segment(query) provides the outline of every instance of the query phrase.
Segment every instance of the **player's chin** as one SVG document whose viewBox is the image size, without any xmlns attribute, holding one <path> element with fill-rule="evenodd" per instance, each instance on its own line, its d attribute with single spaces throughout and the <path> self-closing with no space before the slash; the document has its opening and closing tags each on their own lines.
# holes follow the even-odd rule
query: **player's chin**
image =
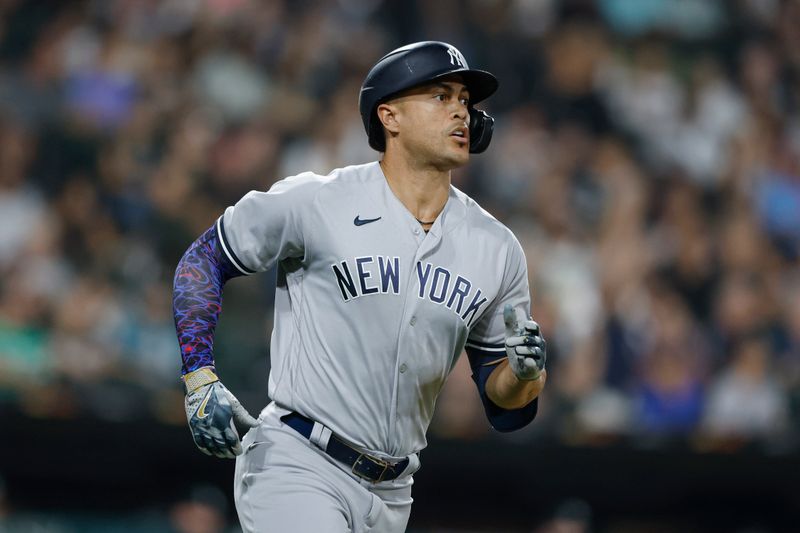
<svg viewBox="0 0 800 533">
<path fill-rule="evenodd" d="M 460 139 L 451 141 L 453 145 L 447 152 L 450 160 L 451 160 L 454 167 L 459 167 L 468 163 L 470 154 L 469 151 L 469 141 L 464 142 Z"/>
<path fill-rule="evenodd" d="M 449 153 L 444 155 L 440 154 L 435 165 L 436 168 L 441 171 L 450 171 L 462 167 L 468 163 L 468 155 L 465 157 Z"/>
</svg>

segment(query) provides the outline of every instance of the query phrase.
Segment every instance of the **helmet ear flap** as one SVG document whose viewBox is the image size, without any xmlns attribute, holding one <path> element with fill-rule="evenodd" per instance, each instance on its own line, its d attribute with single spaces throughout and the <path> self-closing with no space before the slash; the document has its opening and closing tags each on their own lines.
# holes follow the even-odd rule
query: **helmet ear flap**
<svg viewBox="0 0 800 533">
<path fill-rule="evenodd" d="M 494 119 L 482 110 L 469 107 L 470 123 L 469 125 L 470 139 L 469 153 L 482 153 L 487 149 L 491 141 L 493 131 Z"/>
<path fill-rule="evenodd" d="M 385 136 L 382 125 L 375 115 L 369 124 L 368 139 L 370 147 L 379 152 L 384 152 L 386 149 Z"/>
</svg>

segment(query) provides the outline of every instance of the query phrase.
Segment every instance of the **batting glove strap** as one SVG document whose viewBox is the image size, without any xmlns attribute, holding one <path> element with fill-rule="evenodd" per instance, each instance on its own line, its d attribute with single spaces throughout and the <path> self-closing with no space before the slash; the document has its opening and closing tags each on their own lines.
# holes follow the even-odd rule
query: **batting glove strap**
<svg viewBox="0 0 800 533">
<path fill-rule="evenodd" d="M 211 383 L 219 381 L 219 379 L 215 373 L 213 367 L 203 367 L 187 374 L 182 377 L 184 383 L 186 394 L 191 393 L 202 387 Z"/>
</svg>

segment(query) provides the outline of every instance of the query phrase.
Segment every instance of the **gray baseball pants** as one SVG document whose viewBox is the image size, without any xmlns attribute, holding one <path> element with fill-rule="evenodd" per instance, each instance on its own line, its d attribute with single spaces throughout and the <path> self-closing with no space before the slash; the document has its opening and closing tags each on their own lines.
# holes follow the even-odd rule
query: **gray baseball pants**
<svg viewBox="0 0 800 533">
<path fill-rule="evenodd" d="M 375 483 L 362 479 L 351 472 L 346 465 L 335 460 L 318 447 L 281 421 L 279 417 L 288 412 L 271 403 L 261 413 L 259 426 L 249 430 L 242 440 L 244 453 L 237 457 L 234 480 L 234 497 L 241 526 L 246 533 L 254 533 L 401 533 L 405 530 L 411 511 L 413 474 L 419 467 L 419 462 L 415 455 L 403 476 L 394 480 Z"/>
</svg>

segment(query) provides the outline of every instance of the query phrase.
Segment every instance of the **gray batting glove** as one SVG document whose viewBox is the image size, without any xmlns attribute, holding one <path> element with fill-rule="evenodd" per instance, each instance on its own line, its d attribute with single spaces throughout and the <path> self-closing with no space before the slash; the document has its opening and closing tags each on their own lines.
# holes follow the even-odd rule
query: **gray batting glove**
<svg viewBox="0 0 800 533">
<path fill-rule="evenodd" d="M 540 332 L 539 325 L 530 318 L 522 323 L 520 328 L 516 313 L 509 303 L 504 307 L 504 319 L 506 331 L 505 347 L 509 365 L 517 378 L 521 380 L 535 380 L 539 378 L 546 362 L 546 342 Z"/>
<path fill-rule="evenodd" d="M 197 447 L 206 454 L 222 458 L 233 458 L 243 452 L 238 432 L 234 424 L 234 420 L 244 426 L 253 427 L 258 426 L 258 421 L 250 415 L 235 396 L 223 386 L 211 367 L 203 367 L 182 377 L 186 387 L 185 408 L 193 439 Z"/>
</svg>

